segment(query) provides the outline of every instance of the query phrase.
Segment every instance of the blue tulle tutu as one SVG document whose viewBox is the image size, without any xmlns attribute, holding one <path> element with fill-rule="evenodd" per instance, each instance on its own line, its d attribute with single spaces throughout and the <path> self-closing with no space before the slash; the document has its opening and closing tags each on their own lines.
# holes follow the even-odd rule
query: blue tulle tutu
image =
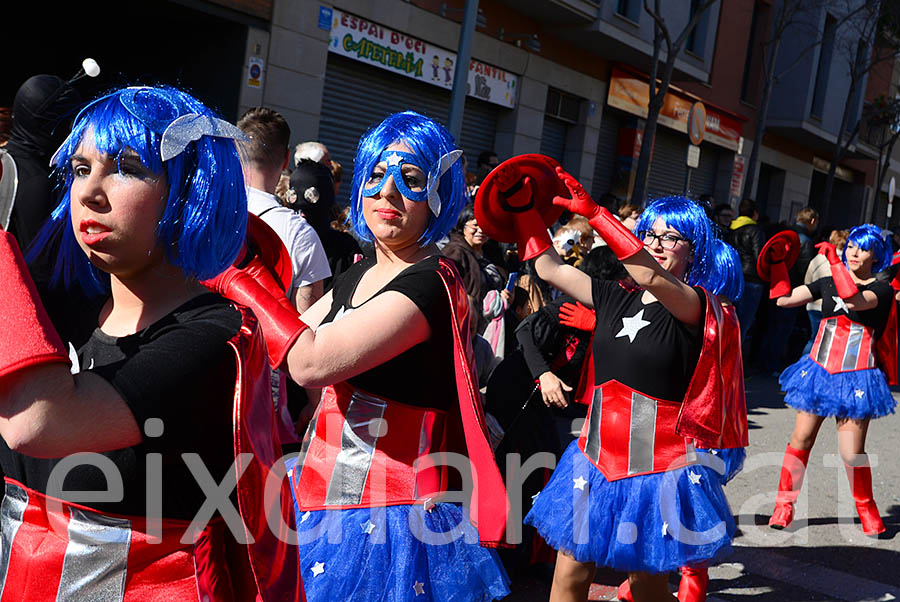
<svg viewBox="0 0 900 602">
<path fill-rule="evenodd" d="M 711 449 L 697 448 L 698 452 L 712 454 L 724 463 L 720 465 L 713 460 L 710 466 L 718 475 L 723 486 L 729 482 L 742 470 L 746 454 L 745 448 L 724 448 Z"/>
<path fill-rule="evenodd" d="M 489 601 L 502 598 L 509 593 L 509 580 L 496 551 L 479 546 L 477 533 L 460 505 L 442 502 L 427 510 L 421 505 L 300 512 L 295 500 L 294 504 L 299 542 L 300 565 L 307 601 L 312 602 L 352 601 L 357 602 L 452 602 Z"/>
<path fill-rule="evenodd" d="M 876 368 L 831 374 L 807 355 L 785 369 L 778 380 L 785 394 L 785 403 L 795 409 L 820 416 L 855 419 L 865 419 L 876 418 L 894 413 L 896 404 L 882 371 Z"/>
<path fill-rule="evenodd" d="M 698 453 L 699 463 L 667 472 L 626 478 L 609 482 L 578 448 L 576 440 L 566 450 L 546 487 L 538 494 L 525 522 L 534 526 L 548 544 L 582 562 L 589 562 L 623 571 L 661 573 L 671 571 L 683 566 L 715 561 L 730 553 L 736 524 L 721 487 L 727 469 L 715 454 Z M 587 482 L 581 490 L 581 478 Z"/>
</svg>

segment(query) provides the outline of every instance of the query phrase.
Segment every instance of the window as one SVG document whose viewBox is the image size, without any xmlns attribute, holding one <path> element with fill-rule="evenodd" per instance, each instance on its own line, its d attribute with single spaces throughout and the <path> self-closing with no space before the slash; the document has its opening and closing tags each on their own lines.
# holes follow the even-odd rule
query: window
<svg viewBox="0 0 900 602">
<path fill-rule="evenodd" d="M 764 33 L 760 30 L 769 20 L 768 11 L 770 6 L 756 2 L 752 16 L 741 86 L 740 99 L 746 102 L 756 102 L 758 98 L 760 78 L 764 57 L 763 46 Z"/>
<path fill-rule="evenodd" d="M 813 100 L 810 115 L 821 120 L 823 114 L 827 91 L 829 75 L 831 65 L 835 39 L 836 19 L 830 15 L 827 15 L 821 44 L 815 82 Z"/>
<path fill-rule="evenodd" d="M 641 9 L 642 9 L 641 0 L 617 0 L 616 3 L 615 12 L 620 15 L 636 23 L 639 21 Z"/>
<path fill-rule="evenodd" d="M 579 118 L 579 113 L 581 102 L 580 98 L 550 87 L 548 90 L 545 111 L 546 115 L 554 117 L 570 123 L 577 123 Z"/>
<path fill-rule="evenodd" d="M 689 51 L 696 55 L 703 56 L 708 30 L 708 20 L 709 8 L 700 17 L 695 27 L 691 31 L 686 41 L 685 48 Z M 700 0 L 691 0 L 688 20 L 692 19 L 698 10 L 700 4 Z"/>
</svg>

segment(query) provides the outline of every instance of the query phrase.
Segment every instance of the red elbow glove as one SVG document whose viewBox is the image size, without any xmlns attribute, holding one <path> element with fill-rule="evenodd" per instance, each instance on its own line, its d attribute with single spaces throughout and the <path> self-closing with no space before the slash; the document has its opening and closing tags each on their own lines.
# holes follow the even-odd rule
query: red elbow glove
<svg viewBox="0 0 900 602">
<path fill-rule="evenodd" d="M 0 230 L 0 317 L 3 327 L 4 335 L 0 337 L 0 377 L 34 365 L 57 362 L 71 364 L 66 348 L 51 322 L 41 302 L 17 243 L 11 234 Z"/>
<path fill-rule="evenodd" d="M 274 369 L 282 364 L 290 348 L 304 330 L 310 327 L 302 321 L 298 312 L 288 303 L 280 289 L 266 269 L 262 269 L 256 276 L 261 276 L 262 283 L 249 273 L 232 266 L 216 277 L 203 283 L 208 288 L 237 303 L 252 309 L 259 322 L 267 346 L 270 364 Z M 264 286 L 267 274 L 272 280 L 272 285 Z"/>
<path fill-rule="evenodd" d="M 856 295 L 859 291 L 851 276 L 849 271 L 837 254 L 835 246 L 827 242 L 821 242 L 814 246 L 819 249 L 820 253 L 825 255 L 829 262 L 833 279 L 838 296 L 842 299 L 847 299 Z"/>
<path fill-rule="evenodd" d="M 597 205 L 576 179 L 559 166 L 555 171 L 571 193 L 571 198 L 561 197 L 554 197 L 553 204 L 564 207 L 572 212 L 587 218 L 591 226 L 597 231 L 617 257 L 622 260 L 632 256 L 643 249 L 643 244 L 640 240 L 606 209 Z"/>
</svg>

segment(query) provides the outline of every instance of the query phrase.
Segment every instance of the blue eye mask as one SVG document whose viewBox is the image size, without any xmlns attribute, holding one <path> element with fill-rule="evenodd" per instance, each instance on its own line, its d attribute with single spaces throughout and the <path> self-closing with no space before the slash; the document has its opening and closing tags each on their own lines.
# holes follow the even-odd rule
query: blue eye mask
<svg viewBox="0 0 900 602">
<path fill-rule="evenodd" d="M 421 165 L 421 159 L 414 154 L 395 150 L 383 150 L 376 163 L 386 162 L 386 170 L 380 181 L 373 186 L 361 189 L 361 194 L 366 197 L 376 196 L 382 189 L 389 175 L 393 178 L 394 185 L 404 197 L 417 202 L 427 201 L 430 209 L 435 216 L 439 216 L 441 208 L 441 201 L 438 192 L 440 179 L 462 154 L 462 150 L 455 150 L 441 156 L 434 169 L 429 169 Z M 404 163 L 415 166 L 428 175 L 425 190 L 413 191 L 407 186 L 401 170 Z"/>
</svg>

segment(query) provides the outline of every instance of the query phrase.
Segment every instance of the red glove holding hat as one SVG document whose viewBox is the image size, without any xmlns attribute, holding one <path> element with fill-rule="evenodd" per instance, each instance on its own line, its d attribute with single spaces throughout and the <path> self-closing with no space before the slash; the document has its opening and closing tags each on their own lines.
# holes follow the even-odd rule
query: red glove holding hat
<svg viewBox="0 0 900 602">
<path fill-rule="evenodd" d="M 837 254 L 835 246 L 828 242 L 821 242 L 814 246 L 819 249 L 819 253 L 825 255 L 829 262 L 835 287 L 839 297 L 842 299 L 847 299 L 856 295 L 859 291 L 850 274 L 849 271 Z"/>
<path fill-rule="evenodd" d="M 762 280 L 770 283 L 769 298 L 773 299 L 790 294 L 791 286 L 788 271 L 795 263 L 799 254 L 800 246 L 799 238 L 796 232 L 790 230 L 786 230 L 776 234 L 763 247 L 757 259 L 757 272 Z"/>
<path fill-rule="evenodd" d="M 553 199 L 554 204 L 565 208 L 577 214 L 587 218 L 590 224 L 601 236 L 619 260 L 631 257 L 644 248 L 644 244 L 640 240 L 606 209 L 596 204 L 578 181 L 561 167 L 557 167 L 555 171 L 571 194 L 571 198 L 558 196 Z"/>
</svg>

